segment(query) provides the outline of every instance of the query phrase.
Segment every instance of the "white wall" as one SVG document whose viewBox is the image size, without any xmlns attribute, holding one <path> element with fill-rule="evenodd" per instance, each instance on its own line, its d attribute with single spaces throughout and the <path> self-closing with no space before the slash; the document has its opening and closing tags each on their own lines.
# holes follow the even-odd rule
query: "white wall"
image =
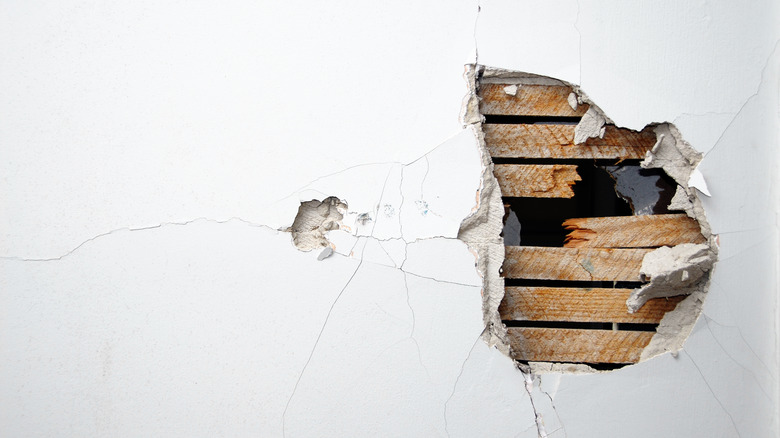
<svg viewBox="0 0 780 438">
<path fill-rule="evenodd" d="M 10 436 L 537 436 L 536 408 L 548 436 L 772 436 L 777 432 L 778 138 L 778 9 L 773 3 L 580 2 L 484 2 L 472 2 L 200 3 L 168 2 L 22 2 L 0 5 L 0 185 L 0 428 Z M 466 91 L 462 67 L 476 58 L 483 64 L 549 75 L 577 83 L 617 124 L 638 129 L 650 122 L 673 121 L 695 148 L 708 153 L 700 167 L 712 195 L 704 204 L 722 249 L 702 316 L 682 351 L 607 374 L 524 377 L 507 358 L 481 341 L 480 283 L 470 251 L 455 238 L 460 220 L 472 210 L 479 185 L 479 158 L 472 132 L 461 128 L 457 117 Z M 293 248 L 288 234 L 275 230 L 292 223 L 299 202 L 334 195 L 348 202 L 353 233 L 330 233 L 338 253 L 324 260 Z M 373 221 L 356 225 L 357 214 L 369 212 Z"/>
</svg>

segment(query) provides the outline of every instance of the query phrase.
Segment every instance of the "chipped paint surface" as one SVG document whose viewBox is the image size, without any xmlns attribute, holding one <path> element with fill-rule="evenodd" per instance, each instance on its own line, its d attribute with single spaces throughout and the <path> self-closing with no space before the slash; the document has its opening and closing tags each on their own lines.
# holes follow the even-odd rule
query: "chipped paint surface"
<svg viewBox="0 0 780 438">
<path fill-rule="evenodd" d="M 731 436 L 770 437 L 777 433 L 778 140 L 778 10 L 772 2 L 644 3 L 576 1 L 512 2 L 502 0 L 439 4 L 414 2 L 315 4 L 183 4 L 147 1 L 107 5 L 67 2 L 2 6 L 1 126 L 0 301 L 0 427 L 12 435 L 169 436 L 437 436 L 466 437 Z M 538 365 L 534 375 L 520 373 L 484 329 L 485 284 L 473 265 L 490 266 L 503 250 L 478 231 L 482 212 L 493 199 L 473 130 L 477 102 L 467 101 L 462 123 L 457 114 L 466 91 L 462 67 L 473 62 L 556 77 L 583 86 L 616 125 L 640 130 L 647 121 L 672 121 L 695 150 L 704 154 L 698 167 L 712 197 L 693 201 L 686 191 L 673 198 L 688 212 L 704 206 L 720 256 L 699 321 L 673 320 L 667 326 L 693 326 L 681 349 L 614 372 L 582 375 L 556 373 L 561 367 Z M 348 203 L 340 229 L 325 233 L 335 253 L 318 261 L 319 251 L 299 252 L 282 229 L 291 226 L 301 203 L 333 196 Z M 678 306 L 702 306 L 703 296 L 694 292 Z"/>
</svg>

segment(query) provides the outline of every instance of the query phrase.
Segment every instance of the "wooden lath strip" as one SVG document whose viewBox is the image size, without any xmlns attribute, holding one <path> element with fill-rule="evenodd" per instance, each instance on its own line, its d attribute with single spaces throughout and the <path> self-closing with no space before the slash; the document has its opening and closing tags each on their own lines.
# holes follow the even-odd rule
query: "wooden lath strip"
<svg viewBox="0 0 780 438">
<path fill-rule="evenodd" d="M 483 124 L 482 128 L 485 136 L 485 142 L 492 157 L 497 158 L 543 158 L 574 159 L 643 159 L 656 142 L 656 136 L 649 127 L 640 132 L 620 128 L 610 125 L 606 125 L 604 138 L 591 138 L 579 145 L 574 144 L 574 125 L 541 124 Z"/>
<path fill-rule="evenodd" d="M 534 85 L 482 84 L 479 89 L 480 105 L 480 113 L 490 115 L 554 116 L 571 117 L 582 116 L 588 109 L 588 104 L 578 105 L 576 110 L 571 107 L 568 100 L 572 91 L 571 87 L 566 86 Z"/>
<path fill-rule="evenodd" d="M 586 247 L 603 248 L 626 248 L 649 247 L 672 246 L 684 243 L 703 243 L 707 241 L 701 233 L 698 222 L 683 214 L 667 214 L 662 215 L 627 216 L 609 217 L 579 218 L 566 220 L 563 225 L 566 229 L 571 231 L 567 236 L 564 246 L 570 248 L 582 248 Z"/>
<path fill-rule="evenodd" d="M 510 328 L 507 331 L 514 358 L 519 360 L 585 363 L 635 363 L 639 361 L 642 351 L 650 341 L 655 332 L 566 329 L 536 328 Z"/>
<path fill-rule="evenodd" d="M 520 246 L 507 246 L 503 270 L 504 278 L 561 280 L 582 281 L 641 281 L 639 274 L 643 256 L 653 250 L 648 248 L 634 249 L 611 249 L 544 247 Z"/>
<path fill-rule="evenodd" d="M 499 308 L 502 320 L 532 321 L 596 322 L 645 323 L 658 324 L 667 311 L 673 310 L 684 297 L 660 298 L 650 300 L 636 313 L 628 313 L 626 301 L 631 293 L 632 289 L 529 287 L 506 287 L 504 298 Z"/>
<path fill-rule="evenodd" d="M 577 165 L 523 165 L 507 164 L 494 166 L 494 174 L 498 181 L 502 196 L 510 197 L 559 198 L 570 198 L 574 196 L 572 188 L 576 181 L 582 181 L 576 170 Z"/>
</svg>

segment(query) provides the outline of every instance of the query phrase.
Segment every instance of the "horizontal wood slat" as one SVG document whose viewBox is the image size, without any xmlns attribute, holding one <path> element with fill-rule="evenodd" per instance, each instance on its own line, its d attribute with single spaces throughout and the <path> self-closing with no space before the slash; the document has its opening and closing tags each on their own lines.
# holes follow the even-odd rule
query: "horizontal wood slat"
<svg viewBox="0 0 780 438">
<path fill-rule="evenodd" d="M 559 198 L 570 198 L 574 196 L 572 188 L 576 181 L 581 181 L 581 177 L 577 174 L 577 165 L 524 165 L 506 164 L 494 166 L 494 174 L 498 181 L 502 196 L 510 197 Z"/>
<path fill-rule="evenodd" d="M 594 322 L 647 323 L 658 324 L 667 311 L 673 310 L 684 297 L 660 298 L 650 300 L 636 313 L 628 313 L 626 301 L 631 293 L 632 289 L 589 288 L 519 287 L 506 287 L 504 298 L 499 308 L 502 320 L 535 321 Z"/>
<path fill-rule="evenodd" d="M 645 248 L 629 249 L 566 248 L 556 247 L 508 246 L 505 249 L 505 260 L 503 266 L 503 275 L 507 278 L 585 281 L 640 281 L 639 272 L 644 255 L 653 250 Z"/>
<path fill-rule="evenodd" d="M 566 220 L 563 225 L 566 229 L 571 231 L 567 236 L 564 246 L 571 248 L 595 247 L 600 248 L 626 248 L 649 247 L 672 246 L 684 243 L 704 243 L 706 238 L 701 234 L 698 222 L 684 214 L 667 214 L 665 215 L 655 215 L 579 218 Z"/>
<path fill-rule="evenodd" d="M 481 114 L 494 115 L 554 116 L 562 116 L 566 117 L 581 116 L 587 111 L 589 104 L 578 105 L 576 110 L 569 105 L 568 99 L 572 91 L 571 87 L 565 86 L 535 85 L 483 84 L 479 87 L 480 109 Z M 515 94 L 510 93 L 515 90 Z"/>
<path fill-rule="evenodd" d="M 588 363 L 638 363 L 642 351 L 650 341 L 655 332 L 594 330 L 533 328 L 508 328 L 507 330 L 514 357 L 519 360 Z"/>
<path fill-rule="evenodd" d="M 485 142 L 492 158 L 533 158 L 586 159 L 643 159 L 646 153 L 654 146 L 656 139 L 654 132 L 648 128 L 640 132 L 620 128 L 610 125 L 606 126 L 604 138 L 590 138 L 584 144 L 574 145 L 574 125 L 539 124 L 483 124 L 482 128 L 485 136 Z"/>
</svg>

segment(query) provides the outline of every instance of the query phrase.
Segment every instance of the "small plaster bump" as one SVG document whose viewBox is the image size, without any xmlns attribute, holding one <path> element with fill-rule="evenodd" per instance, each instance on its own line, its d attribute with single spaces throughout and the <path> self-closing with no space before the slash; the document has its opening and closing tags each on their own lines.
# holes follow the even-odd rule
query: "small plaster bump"
<svg viewBox="0 0 780 438">
<path fill-rule="evenodd" d="M 389 204 L 385 204 L 384 207 L 384 213 L 385 217 L 390 218 L 394 216 L 395 214 L 395 210 L 393 206 Z"/>
<path fill-rule="evenodd" d="M 423 200 L 417 200 L 419 201 L 415 201 L 415 203 L 421 215 L 427 215 L 429 211 L 429 207 L 427 202 Z"/>
<path fill-rule="evenodd" d="M 356 220 L 359 224 L 364 225 L 365 225 L 370 222 L 371 222 L 372 218 L 371 219 L 370 213 L 366 212 L 368 213 L 363 213 L 358 216 Z"/>
<path fill-rule="evenodd" d="M 504 92 L 509 95 L 516 96 L 519 86 L 517 85 L 510 85 L 503 88 Z"/>
</svg>

